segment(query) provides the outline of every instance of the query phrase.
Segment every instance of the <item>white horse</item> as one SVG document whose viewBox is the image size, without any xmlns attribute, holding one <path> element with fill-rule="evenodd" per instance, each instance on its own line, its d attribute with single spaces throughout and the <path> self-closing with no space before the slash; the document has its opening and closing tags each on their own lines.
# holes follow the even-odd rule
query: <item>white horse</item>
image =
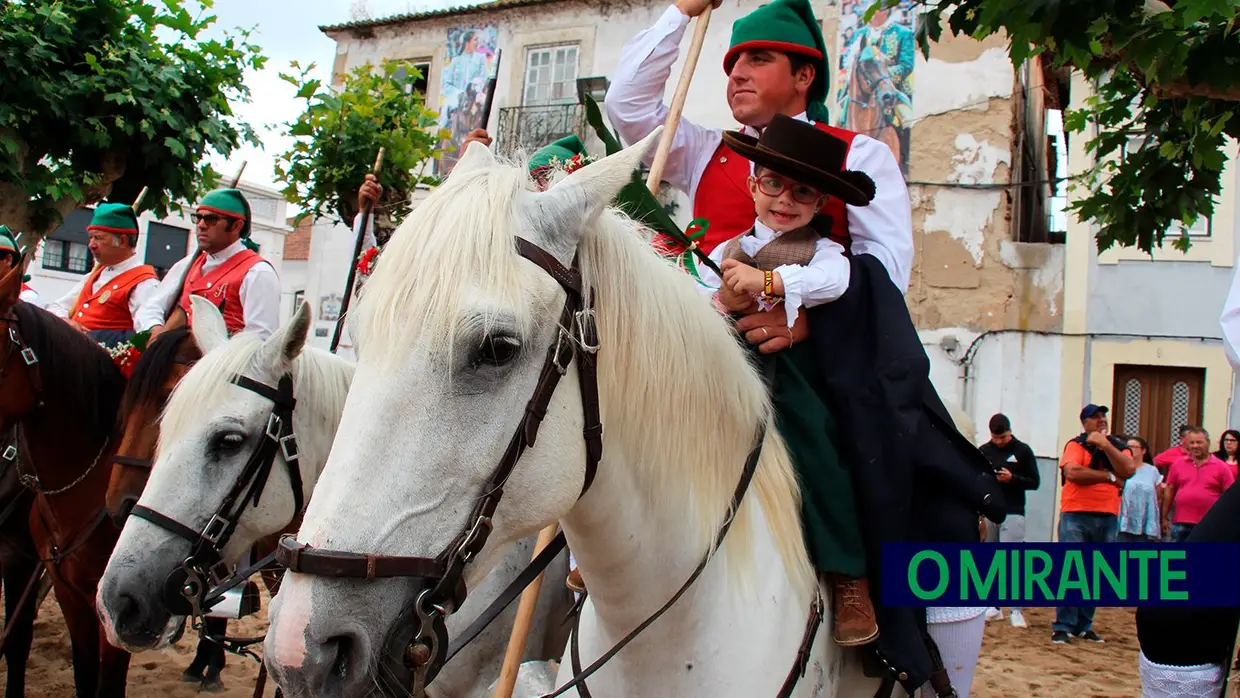
<svg viewBox="0 0 1240 698">
<path fill-rule="evenodd" d="M 291 374 L 296 405 L 291 417 L 300 453 L 298 460 L 303 498 L 309 500 L 330 453 L 355 365 L 328 352 L 305 345 L 312 318 L 308 304 L 300 305 L 292 321 L 265 342 L 246 332 L 229 339 L 222 315 L 211 303 L 193 297 L 195 322 L 192 331 L 205 356 L 187 373 L 170 397 L 162 422 L 156 463 L 138 504 L 168 516 L 198 531 L 212 517 L 265 431 L 274 402 L 230 381 L 234 375 L 243 375 L 274 388 L 285 373 Z M 165 648 L 184 626 L 184 617 L 170 613 L 163 599 L 165 579 L 186 558 L 189 542 L 138 516 L 129 516 L 99 586 L 98 607 L 111 643 L 134 650 Z M 257 505 L 246 507 L 234 533 L 220 552 L 230 566 L 242 561 L 254 543 L 287 529 L 296 514 L 291 481 L 283 455 L 279 451 Z M 479 696 L 497 676 L 515 616 L 515 604 L 446 667 L 429 696 Z M 532 538 L 509 547 L 496 573 L 487 579 L 453 625 L 458 632 L 477 616 L 531 557 Z M 545 584 L 530 654 L 540 658 L 549 656 L 543 644 L 557 643 L 559 619 L 571 604 L 571 594 L 560 584 Z M 562 581 L 568 566 L 562 554 L 552 572 Z"/>
<path fill-rule="evenodd" d="M 415 210 L 393 237 L 354 311 L 354 327 L 363 351 L 336 443 L 298 535 L 311 548 L 399 556 L 436 556 L 458 535 L 521 418 L 548 350 L 559 333 L 557 318 L 566 294 L 547 272 L 514 252 L 514 236 L 525 238 L 568 265 L 576 252 L 596 310 L 601 349 L 597 355 L 604 449 L 595 481 L 584 495 L 583 405 L 576 372 L 570 366 L 551 402 L 541 430 L 507 482 L 487 547 L 465 568 L 466 583 L 483 578 L 498 547 L 560 520 L 589 590 L 579 630 L 582 664 L 591 663 L 671 597 L 701 561 L 725 518 L 759 425 L 768 426 L 757 473 L 715 558 L 681 600 L 588 680 L 594 697 L 649 696 L 775 697 L 793 665 L 818 588 L 802 537 L 798 484 L 785 447 L 774 428 L 767 389 L 725 319 L 702 297 L 689 277 L 655 255 L 637 224 L 606 208 L 659 134 L 658 129 L 643 142 L 577 171 L 544 193 L 533 192 L 524 169 L 498 163 L 484 146 L 472 143 L 448 179 Z M 375 666 L 391 662 L 388 649 L 418 588 L 405 580 L 332 579 L 289 572 L 273 604 L 264 657 L 273 676 L 290 695 L 357 696 L 372 690 Z M 859 655 L 833 644 L 829 606 L 795 696 L 874 695 L 880 681 L 862 676 Z M 560 663 L 560 686 L 572 676 L 567 658 Z"/>
</svg>

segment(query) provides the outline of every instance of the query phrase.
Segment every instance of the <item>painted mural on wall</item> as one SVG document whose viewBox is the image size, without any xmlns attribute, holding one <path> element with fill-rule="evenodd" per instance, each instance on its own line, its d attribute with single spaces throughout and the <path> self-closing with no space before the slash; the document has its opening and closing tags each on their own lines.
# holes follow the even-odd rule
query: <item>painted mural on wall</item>
<svg viewBox="0 0 1240 698">
<path fill-rule="evenodd" d="M 836 80 L 838 99 L 837 125 L 869 136 L 889 145 L 900 164 L 902 172 L 907 173 L 912 110 L 914 57 L 916 49 L 915 32 L 917 17 L 916 2 L 903 0 L 897 7 L 876 12 L 868 23 L 864 21 L 865 10 L 872 4 L 871 0 L 842 0 L 840 17 L 841 49 L 839 71 Z"/>
<path fill-rule="evenodd" d="M 493 71 L 497 40 L 496 26 L 462 25 L 448 28 L 439 103 L 440 126 L 449 130 L 451 134 L 442 145 L 448 147 L 460 144 L 471 130 L 486 126 L 482 124 L 487 82 Z M 439 170 L 440 174 L 447 174 L 461 154 L 454 151 L 443 155 Z"/>
</svg>

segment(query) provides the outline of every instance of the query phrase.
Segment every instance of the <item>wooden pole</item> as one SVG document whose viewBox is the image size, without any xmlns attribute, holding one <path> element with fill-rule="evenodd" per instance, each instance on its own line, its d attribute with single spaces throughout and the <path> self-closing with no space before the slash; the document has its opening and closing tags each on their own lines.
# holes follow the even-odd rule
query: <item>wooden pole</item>
<svg viewBox="0 0 1240 698">
<path fill-rule="evenodd" d="M 145 197 L 148 192 L 148 187 L 144 186 L 138 194 L 133 203 L 131 207 L 133 211 L 137 214 L 140 206 Z"/>
<path fill-rule="evenodd" d="M 358 231 L 347 277 L 345 290 L 330 346 L 330 352 L 334 354 L 338 348 L 341 338 L 345 319 L 355 283 L 357 265 L 372 211 L 374 202 L 369 200 L 360 214 L 362 218 Z M 385 151 L 383 147 L 379 148 L 372 172 L 377 177 L 382 165 Z"/>
<path fill-rule="evenodd" d="M 544 574 L 540 574 L 522 593 L 494 698 L 511 698 L 514 689 L 530 628 L 540 592 Z M 532 558 L 536 558 L 554 539 L 558 530 L 558 523 L 553 523 L 539 532 Z"/>
<path fill-rule="evenodd" d="M 697 20 L 695 32 L 666 120 L 647 180 L 647 187 L 653 193 L 657 193 L 683 109 L 687 94 L 700 52 L 703 45 L 713 6 L 708 5 Z"/>
</svg>

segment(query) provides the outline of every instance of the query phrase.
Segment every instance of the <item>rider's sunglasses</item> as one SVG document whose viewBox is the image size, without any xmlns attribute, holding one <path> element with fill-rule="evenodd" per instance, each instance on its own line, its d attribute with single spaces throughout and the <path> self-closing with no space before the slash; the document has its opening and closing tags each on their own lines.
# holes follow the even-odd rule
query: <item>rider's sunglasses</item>
<svg viewBox="0 0 1240 698">
<path fill-rule="evenodd" d="M 190 214 L 189 219 L 195 224 L 201 222 L 205 224 L 209 227 L 222 220 L 226 220 L 231 221 L 236 219 L 232 217 L 209 213 L 205 214 L 195 213 Z"/>
<path fill-rule="evenodd" d="M 779 197 L 785 189 L 790 187 L 793 199 L 799 203 L 810 204 L 814 203 L 823 195 L 816 189 L 807 185 L 796 183 L 790 183 L 782 177 L 765 174 L 757 179 L 758 188 L 763 194 L 773 197 Z"/>
</svg>

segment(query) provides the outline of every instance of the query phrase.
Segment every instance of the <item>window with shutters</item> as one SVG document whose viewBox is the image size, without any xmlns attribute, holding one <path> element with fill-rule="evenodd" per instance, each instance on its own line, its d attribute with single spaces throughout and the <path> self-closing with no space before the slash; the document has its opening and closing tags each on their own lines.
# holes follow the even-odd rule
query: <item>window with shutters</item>
<svg viewBox="0 0 1240 698">
<path fill-rule="evenodd" d="M 531 48 L 527 50 L 522 106 L 530 106 L 577 103 L 578 99 L 576 89 L 576 84 L 578 65 L 578 45 L 572 44 L 555 46 Z"/>
</svg>

